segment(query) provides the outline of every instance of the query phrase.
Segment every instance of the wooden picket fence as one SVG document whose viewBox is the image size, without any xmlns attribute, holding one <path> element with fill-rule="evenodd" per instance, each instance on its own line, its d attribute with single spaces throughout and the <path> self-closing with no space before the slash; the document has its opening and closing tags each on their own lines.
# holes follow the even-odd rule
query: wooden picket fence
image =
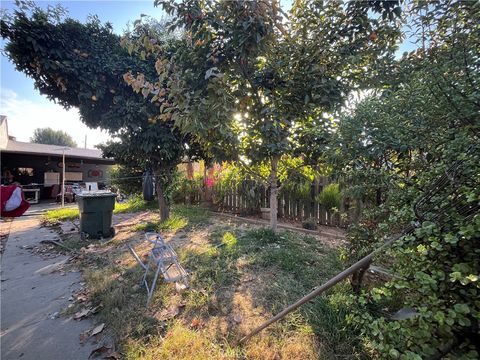
<svg viewBox="0 0 480 360">
<path fill-rule="evenodd" d="M 278 217 L 288 220 L 297 222 L 314 219 L 317 224 L 343 227 L 347 226 L 355 215 L 350 207 L 348 199 L 344 199 L 341 204 L 339 211 L 334 213 L 327 210 L 315 200 L 317 196 L 328 183 L 328 178 L 321 178 L 310 185 L 310 195 L 300 198 L 296 195 L 283 190 L 280 191 L 278 198 Z M 242 215 L 253 215 L 260 214 L 261 208 L 269 208 L 270 194 L 268 188 L 251 180 L 245 180 L 240 184 L 234 188 L 212 190 L 212 201 L 217 210 Z M 341 218 L 340 213 L 347 215 Z"/>
</svg>

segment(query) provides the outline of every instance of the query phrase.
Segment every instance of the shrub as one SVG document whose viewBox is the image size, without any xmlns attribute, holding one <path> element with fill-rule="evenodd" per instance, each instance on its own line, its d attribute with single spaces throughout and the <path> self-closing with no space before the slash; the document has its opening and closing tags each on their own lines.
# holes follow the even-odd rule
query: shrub
<svg viewBox="0 0 480 360">
<path fill-rule="evenodd" d="M 191 201 L 200 195 L 202 191 L 203 185 L 203 175 L 195 175 L 194 179 L 187 179 L 184 173 L 180 172 L 176 172 L 174 176 L 171 184 L 168 188 L 168 195 L 170 199 L 173 203 L 185 203 L 189 199 Z"/>
<path fill-rule="evenodd" d="M 302 222 L 302 226 L 304 229 L 315 230 L 316 230 L 317 226 L 317 220 L 314 218 L 308 218 Z"/>
<path fill-rule="evenodd" d="M 316 199 L 319 203 L 325 207 L 328 212 L 334 209 L 338 209 L 340 206 L 342 198 L 342 195 L 338 184 L 329 184 L 323 189 Z"/>
<path fill-rule="evenodd" d="M 311 181 L 308 181 L 300 177 L 295 178 L 290 178 L 282 184 L 282 188 L 281 192 L 295 198 L 299 200 L 306 200 L 310 199 L 311 193 Z"/>
<path fill-rule="evenodd" d="M 263 184 L 256 180 L 251 178 L 250 175 L 244 173 L 241 168 L 237 167 L 234 165 L 227 165 L 217 177 L 214 187 L 213 198 L 214 203 L 221 206 L 225 198 L 235 188 L 237 193 L 246 199 L 246 213 L 258 213 L 260 206 L 261 193 L 264 188 Z"/>
</svg>

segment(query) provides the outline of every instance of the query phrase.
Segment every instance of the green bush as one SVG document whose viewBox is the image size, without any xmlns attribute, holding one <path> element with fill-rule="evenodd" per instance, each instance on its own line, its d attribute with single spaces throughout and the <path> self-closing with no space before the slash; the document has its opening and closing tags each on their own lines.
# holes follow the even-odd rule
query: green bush
<svg viewBox="0 0 480 360">
<path fill-rule="evenodd" d="M 234 165 L 229 165 L 223 169 L 223 171 L 217 176 L 213 191 L 213 200 L 215 204 L 220 205 L 222 204 L 225 198 L 232 190 L 236 189 L 236 192 L 246 199 L 246 213 L 257 213 L 260 208 L 261 193 L 264 188 L 263 184 L 253 179 L 247 174 L 244 173 L 241 168 L 237 167 Z"/>
<path fill-rule="evenodd" d="M 338 184 L 330 184 L 325 187 L 317 197 L 317 201 L 326 208 L 327 211 L 330 211 L 334 209 L 339 209 L 342 199 L 342 195 Z"/>
<path fill-rule="evenodd" d="M 191 180 L 186 177 L 184 173 L 180 172 L 176 172 L 174 176 L 171 184 L 168 188 L 168 194 L 170 198 L 173 203 L 184 203 L 188 198 L 193 199 L 198 196 L 202 193 L 203 185 L 203 176 L 197 175 Z"/>
<path fill-rule="evenodd" d="M 287 194 L 291 197 L 300 200 L 306 200 L 310 199 L 311 193 L 311 189 L 312 185 L 311 181 L 307 181 L 303 178 L 290 178 L 283 183 L 281 191 L 282 194 Z"/>
<path fill-rule="evenodd" d="M 316 230 L 317 226 L 317 220 L 314 218 L 308 218 L 302 222 L 302 227 L 305 229 L 312 230 Z"/>
</svg>

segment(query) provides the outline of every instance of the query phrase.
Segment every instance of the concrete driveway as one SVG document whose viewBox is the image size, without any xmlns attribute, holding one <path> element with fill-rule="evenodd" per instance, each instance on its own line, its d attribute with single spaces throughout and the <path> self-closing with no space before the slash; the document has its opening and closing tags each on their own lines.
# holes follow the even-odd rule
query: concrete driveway
<svg viewBox="0 0 480 360">
<path fill-rule="evenodd" d="M 39 217 L 34 215 L 17 218 L 11 224 L 10 231 L 1 263 L 1 359 L 46 359 L 50 360 L 61 359 L 88 359 L 91 351 L 99 346 L 91 340 L 84 345 L 79 343 L 79 334 L 91 328 L 95 325 L 88 319 L 77 321 L 70 318 L 58 317 L 58 313 L 68 305 L 72 292 L 80 287 L 81 277 L 78 272 L 49 272 L 47 266 L 64 261 L 68 258 L 61 256 L 44 259 L 39 254 L 32 251 L 42 240 L 53 239 L 58 239 L 58 235 L 50 230 L 41 226 Z"/>
</svg>

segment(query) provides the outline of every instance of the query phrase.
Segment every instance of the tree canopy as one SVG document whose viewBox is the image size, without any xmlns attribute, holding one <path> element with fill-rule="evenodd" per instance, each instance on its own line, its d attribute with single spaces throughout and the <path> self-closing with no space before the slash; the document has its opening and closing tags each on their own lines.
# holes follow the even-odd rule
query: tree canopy
<svg viewBox="0 0 480 360">
<path fill-rule="evenodd" d="M 479 142 L 480 84 L 480 10 L 479 3 L 453 0 L 438 2 L 411 1 L 401 9 L 398 1 L 295 1 L 290 11 L 284 11 L 277 1 L 245 1 L 155 0 L 171 18 L 168 24 L 160 26 L 140 20 L 121 38 L 94 18 L 85 24 L 61 17 L 58 11 L 20 10 L 1 21 L 1 36 L 9 40 L 5 50 L 18 69 L 32 77 L 39 91 L 66 107 L 77 106 L 86 125 L 105 128 L 117 139 L 103 146 L 103 152 L 129 167 L 150 166 L 155 170 L 161 200 L 176 165 L 186 157 L 201 156 L 209 160 L 230 160 L 238 166 L 228 168 L 223 180 L 227 192 L 243 175 L 239 168 L 269 184 L 272 229 L 276 228 L 277 191 L 285 186 L 297 187 L 299 196 L 311 189 L 309 184 L 322 165 L 341 183 L 329 186 L 318 199 L 328 208 L 336 208 L 342 195 L 348 196 L 360 212 L 348 229 L 342 257 L 347 267 L 386 242 L 384 238 L 399 238 L 377 261 L 391 270 L 383 277 L 362 285 L 363 268 L 352 279 L 353 291 L 344 291 L 329 299 L 339 308 L 348 309 L 347 322 L 360 338 L 366 357 L 399 359 L 446 358 L 473 359 L 479 357 L 480 189 L 480 153 Z M 417 39 L 417 49 L 395 58 L 398 42 L 407 35 Z M 163 199 L 162 219 L 169 215 Z M 297 169 L 312 166 L 298 176 Z M 352 102 L 353 94 L 360 94 L 360 100 Z"/>
<path fill-rule="evenodd" d="M 42 144 L 46 144 L 64 146 L 73 147 L 77 147 L 77 144 L 69 134 L 63 131 L 59 130 L 54 130 L 48 127 L 49 128 L 38 128 L 34 130 L 34 135 L 30 138 L 30 142 Z"/>
<path fill-rule="evenodd" d="M 397 234 L 412 225 L 417 229 L 399 239 L 383 259 L 384 263 L 390 263 L 394 278 L 369 288 L 351 303 L 358 307 L 351 321 L 361 328 L 363 338 L 371 347 L 373 355 L 382 358 L 478 358 L 478 272 L 480 268 L 478 253 L 480 244 L 479 183 L 479 128 L 480 94 L 476 86 L 480 79 L 478 54 L 480 42 L 478 28 L 480 13 L 473 3 L 450 1 L 436 4 L 413 3 L 409 13 L 412 28 L 419 31 L 419 48 L 399 59 L 395 70 L 389 74 L 390 88 L 373 94 L 357 104 L 353 112 L 347 112 L 341 117 L 331 158 L 349 186 L 348 191 L 363 202 L 365 208 L 361 220 L 350 228 L 345 257 L 352 263 L 383 243 L 385 236 Z M 392 321 L 392 314 L 405 309 L 415 310 L 400 321 Z"/>
<path fill-rule="evenodd" d="M 135 92 L 124 82 L 124 74 L 130 71 L 141 72 L 146 78 L 155 75 L 154 60 L 150 58 L 146 59 L 122 46 L 120 37 L 112 33 L 111 25 L 102 23 L 94 16 L 85 24 L 66 17 L 57 9 L 44 11 L 37 7 L 17 8 L 11 15 L 3 18 L 1 24 L 1 36 L 8 41 L 5 49 L 9 58 L 15 65 L 17 70 L 24 72 L 34 80 L 36 88 L 43 94 L 67 108 L 78 107 L 82 122 L 91 127 L 99 127 L 108 131 L 115 140 L 101 146 L 105 156 L 116 158 L 119 163 L 127 165 L 133 163 L 137 166 L 151 168 L 159 179 L 156 183 L 161 217 L 168 218 L 167 200 L 162 195 L 170 177 L 177 164 L 182 161 L 187 152 L 199 148 L 192 144 L 187 148 L 188 135 L 174 128 L 172 120 L 156 123 L 152 121 L 162 103 L 146 101 L 142 95 Z M 137 29 L 128 35 L 134 39 L 142 31 L 149 31 L 150 35 L 155 34 L 159 43 L 169 46 L 169 39 L 161 36 L 164 32 L 159 24 L 149 24 Z"/>
<path fill-rule="evenodd" d="M 389 23 L 388 16 L 371 15 L 373 13 L 395 14 L 399 11 L 394 2 L 383 8 L 376 2 L 369 4 L 352 2 L 346 5 L 335 2 L 297 2 L 288 16 L 282 11 L 278 2 L 250 1 L 218 2 L 188 1 L 156 1 L 172 18 L 170 29 L 182 28 L 188 35 L 188 41 L 172 56 L 164 57 L 164 49 L 153 46 L 147 36 L 140 40 L 140 47 L 157 57 L 156 68 L 159 81 L 148 82 L 142 74 L 131 74 L 127 81 L 138 91 L 153 95 L 153 101 L 159 92 L 170 100 L 159 107 L 160 118 L 172 118 L 177 128 L 184 132 L 194 134 L 198 140 L 213 152 L 220 146 L 224 153 L 252 170 L 253 165 L 266 165 L 270 170 L 263 180 L 269 184 L 271 199 L 271 227 L 276 228 L 278 167 L 283 155 L 297 151 L 299 134 L 313 122 L 322 123 L 322 114 L 339 109 L 351 91 L 372 84 L 392 55 L 399 31 Z M 262 177 L 257 171 L 255 176 Z"/>
</svg>

